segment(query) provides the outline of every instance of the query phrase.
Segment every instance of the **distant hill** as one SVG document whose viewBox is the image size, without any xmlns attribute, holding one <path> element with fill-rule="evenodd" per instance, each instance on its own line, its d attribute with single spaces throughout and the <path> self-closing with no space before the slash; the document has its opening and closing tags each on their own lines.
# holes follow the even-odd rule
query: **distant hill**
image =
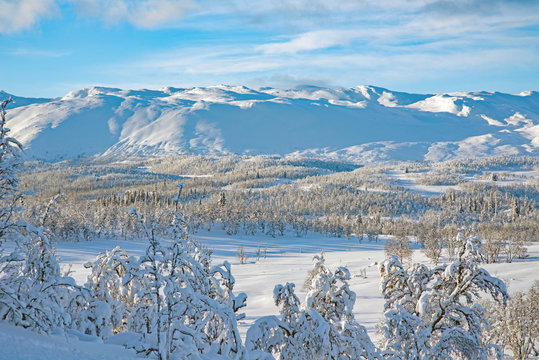
<svg viewBox="0 0 539 360">
<path fill-rule="evenodd" d="M 351 88 L 326 88 L 306 86 L 285 90 L 271 88 L 251 89 L 241 86 L 213 86 L 189 88 L 166 88 L 158 90 L 125 90 L 112 88 L 92 87 L 74 91 L 61 98 L 49 99 L 35 99 L 12 96 L 15 101 L 8 110 L 8 125 L 13 135 L 25 145 L 25 158 L 53 161 L 83 156 L 96 155 L 115 157 L 187 153 L 214 154 L 255 154 L 306 155 L 364 163 L 388 160 L 441 160 L 458 157 L 476 157 L 492 155 L 539 155 L 539 92 L 532 91 L 514 95 L 495 92 L 465 92 L 441 94 L 408 94 L 371 86 L 359 86 Z M 0 91 L 0 100 L 11 95 Z"/>
</svg>

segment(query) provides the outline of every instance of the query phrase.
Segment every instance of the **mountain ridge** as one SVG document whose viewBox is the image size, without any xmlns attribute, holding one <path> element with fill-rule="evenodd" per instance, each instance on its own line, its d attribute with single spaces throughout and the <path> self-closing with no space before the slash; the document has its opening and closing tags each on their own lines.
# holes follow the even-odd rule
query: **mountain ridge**
<svg viewBox="0 0 539 360">
<path fill-rule="evenodd" d="M 137 154 L 145 156 L 169 154 L 275 154 L 297 156 L 311 156 L 362 163 L 391 160 L 443 160 L 452 158 L 497 155 L 539 155 L 539 92 L 527 91 L 516 95 L 484 91 L 431 94 L 415 94 L 392 91 L 381 87 L 362 85 L 349 88 L 329 88 L 313 86 L 301 86 L 291 89 L 262 88 L 254 89 L 243 86 L 216 85 L 204 87 L 127 90 L 95 86 L 72 91 L 61 98 L 23 98 L 0 92 L 0 99 L 10 96 L 15 99 L 8 109 L 8 126 L 25 147 L 25 158 L 52 161 L 84 156 L 124 157 Z"/>
</svg>

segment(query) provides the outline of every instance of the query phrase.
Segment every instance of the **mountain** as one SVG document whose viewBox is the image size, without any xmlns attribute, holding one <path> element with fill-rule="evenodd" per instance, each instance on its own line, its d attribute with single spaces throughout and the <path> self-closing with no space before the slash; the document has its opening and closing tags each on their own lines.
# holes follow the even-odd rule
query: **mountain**
<svg viewBox="0 0 539 360">
<path fill-rule="evenodd" d="M 26 158 L 51 161 L 98 154 L 102 156 L 156 155 L 177 153 L 224 154 L 286 154 L 314 156 L 360 162 L 371 162 L 385 160 L 440 160 L 458 157 L 475 157 L 493 155 L 539 155 L 539 92 L 531 91 L 514 95 L 496 92 L 464 92 L 440 94 L 411 94 L 370 86 L 359 86 L 351 88 L 327 88 L 304 86 L 286 90 L 270 88 L 252 89 L 241 86 L 212 86 L 208 87 L 180 88 L 167 87 L 159 90 L 125 90 L 113 88 L 93 87 L 71 92 L 62 98 L 46 99 L 33 99 L 16 97 L 8 109 L 8 124 L 13 136 L 24 144 Z M 0 99 L 9 95 L 0 91 Z"/>
</svg>

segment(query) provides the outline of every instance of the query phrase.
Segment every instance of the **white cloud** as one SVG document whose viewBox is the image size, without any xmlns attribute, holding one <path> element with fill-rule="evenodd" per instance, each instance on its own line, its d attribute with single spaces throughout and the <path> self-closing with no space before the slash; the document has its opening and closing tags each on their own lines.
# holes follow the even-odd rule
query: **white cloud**
<svg viewBox="0 0 539 360">
<path fill-rule="evenodd" d="M 303 33 L 295 36 L 290 40 L 285 42 L 270 43 L 258 46 L 256 49 L 268 54 L 296 53 L 302 51 L 309 51 L 323 49 L 341 45 L 346 45 L 360 34 L 355 33 L 357 32 L 342 30 L 320 30 Z"/>
<path fill-rule="evenodd" d="M 186 48 L 175 51 L 164 52 L 150 55 L 141 61 L 139 61 L 127 66 L 138 71 L 152 71 L 152 69 L 158 69 L 164 73 L 173 74 L 185 74 L 202 75 L 206 74 L 215 75 L 246 73 L 269 71 L 283 66 L 283 59 L 258 55 L 254 55 L 248 47 L 244 49 L 238 49 L 235 47 L 222 46 L 209 48 L 203 46 L 199 47 Z"/>
<path fill-rule="evenodd" d="M 521 59 L 521 66 L 529 66 L 534 63 L 533 49 L 475 49 L 471 48 L 464 52 L 452 51 L 433 51 L 430 45 L 419 47 L 413 52 L 392 53 L 387 51 L 382 57 L 378 51 L 365 51 L 361 53 L 326 52 L 312 53 L 307 52 L 294 54 L 282 53 L 271 54 L 253 51 L 249 46 L 240 47 L 232 46 L 208 47 L 202 46 L 168 52 L 154 53 L 130 64 L 120 64 L 117 68 L 109 69 L 114 74 L 124 71 L 126 75 L 136 73 L 138 76 L 153 80 L 160 79 L 163 84 L 174 84 L 175 79 L 182 81 L 195 80 L 197 84 L 203 83 L 210 84 L 221 83 L 248 84 L 247 81 L 258 86 L 273 84 L 292 86 L 299 83 L 311 83 L 310 79 L 324 78 L 320 82 L 352 86 L 362 84 L 417 84 L 423 81 L 435 83 L 441 79 L 440 91 L 445 80 L 450 79 L 456 83 L 463 84 L 461 90 L 484 90 L 480 88 L 470 88 L 466 78 L 474 75 L 477 69 L 481 71 L 500 70 L 515 59 Z M 445 47 L 453 47 L 449 42 L 444 42 Z M 280 74 L 276 79 L 275 74 Z"/>
<path fill-rule="evenodd" d="M 95 18 L 109 24 L 128 22 L 138 27 L 149 29 L 172 24 L 188 16 L 196 20 L 189 24 L 201 23 L 213 27 L 234 24 L 244 27 L 257 26 L 290 34 L 295 32 L 301 34 L 291 39 L 288 44 L 268 44 L 264 51 L 287 53 L 347 44 L 347 30 L 352 28 L 373 29 L 380 27 L 407 28 L 415 24 L 418 32 L 432 30 L 438 34 L 459 32 L 459 25 L 474 25 L 487 32 L 493 24 L 497 28 L 514 28 L 537 24 L 539 20 L 539 2 L 532 0 L 490 0 L 487 6 L 484 0 L 383 0 L 363 0 L 359 1 L 341 0 L 328 1 L 324 0 L 174 0 L 0 0 L 0 33 L 16 32 L 33 27 L 42 18 L 66 8 L 57 4 L 71 4 L 80 16 Z M 344 35 L 344 39 L 337 39 L 334 35 Z M 317 30 L 321 28 L 346 30 Z M 209 17 L 205 23 L 204 16 Z"/>
<path fill-rule="evenodd" d="M 52 58 L 56 58 L 66 56 L 72 53 L 68 51 L 48 50 L 40 49 L 34 49 L 20 48 L 10 51 L 6 52 L 6 54 L 13 56 L 37 57 Z"/>
<path fill-rule="evenodd" d="M 54 0 L 0 0 L 0 33 L 14 33 L 29 29 L 39 22 L 41 18 L 51 16 L 58 10 Z"/>
<path fill-rule="evenodd" d="M 348 16 L 331 19 L 328 24 L 320 25 L 324 20 L 307 27 L 308 31 L 300 31 L 293 35 L 282 36 L 278 41 L 270 42 L 256 46 L 255 49 L 266 54 L 294 54 L 343 46 L 351 52 L 361 53 L 376 50 L 381 54 L 391 55 L 390 52 L 414 51 L 427 45 L 434 51 L 448 52 L 447 45 L 453 46 L 453 50 L 463 52 L 468 47 L 498 49 L 512 47 L 517 43 L 527 42 L 531 44 L 537 41 L 528 29 L 539 23 L 539 11 L 532 11 L 523 6 L 510 7 L 507 3 L 501 0 L 494 0 L 493 9 L 487 14 L 483 14 L 477 9 L 484 9 L 476 0 L 463 1 L 471 11 L 465 12 L 460 4 L 451 15 L 437 8 L 452 1 L 424 0 L 388 0 L 375 5 L 372 1 L 366 0 L 356 4 L 355 8 L 345 8 L 349 11 Z M 332 12 L 342 14 L 343 6 L 338 0 Z M 535 8 L 539 9 L 539 5 L 531 5 L 531 10 Z M 528 0 L 521 0 L 521 3 L 532 3 Z"/>
<path fill-rule="evenodd" d="M 111 24 L 126 21 L 140 28 L 154 28 L 178 20 L 197 7 L 196 1 L 190 0 L 76 0 L 72 0 L 80 16 L 84 16 L 95 17 L 102 20 L 107 23 Z"/>
</svg>

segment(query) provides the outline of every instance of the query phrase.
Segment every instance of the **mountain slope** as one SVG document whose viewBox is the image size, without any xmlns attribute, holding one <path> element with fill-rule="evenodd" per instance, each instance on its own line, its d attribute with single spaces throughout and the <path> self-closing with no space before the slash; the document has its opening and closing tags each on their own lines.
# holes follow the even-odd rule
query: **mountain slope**
<svg viewBox="0 0 539 360">
<path fill-rule="evenodd" d="M 71 92 L 62 98 L 50 99 L 15 98 L 8 111 L 8 123 L 13 135 L 25 145 L 25 156 L 30 159 L 56 160 L 98 154 L 115 157 L 136 154 L 200 153 L 207 154 L 288 154 L 320 156 L 359 162 L 387 160 L 438 160 L 456 157 L 469 157 L 504 154 L 539 155 L 539 92 L 529 92 L 513 95 L 500 93 L 480 92 L 427 95 L 401 93 L 371 86 L 337 89 L 305 86 L 287 90 L 264 88 L 256 90 L 237 85 L 182 89 L 168 87 L 160 90 L 124 90 L 111 88 L 93 87 Z"/>
</svg>

